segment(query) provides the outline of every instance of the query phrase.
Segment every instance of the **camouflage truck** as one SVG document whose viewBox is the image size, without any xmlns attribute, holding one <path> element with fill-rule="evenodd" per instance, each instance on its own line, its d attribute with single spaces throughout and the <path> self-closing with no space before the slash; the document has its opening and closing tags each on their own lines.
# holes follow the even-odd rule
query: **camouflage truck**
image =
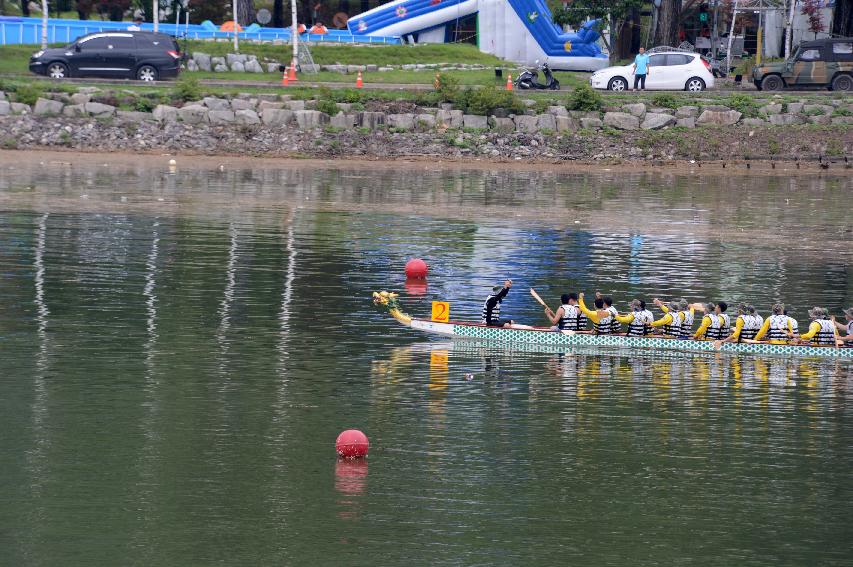
<svg viewBox="0 0 853 567">
<path fill-rule="evenodd" d="M 833 90 L 849 92 L 853 90 L 853 38 L 836 38 L 802 42 L 792 57 L 782 62 L 767 63 L 752 67 L 752 79 L 758 90 L 779 90 L 785 88 L 803 88 L 824 87 Z"/>
</svg>

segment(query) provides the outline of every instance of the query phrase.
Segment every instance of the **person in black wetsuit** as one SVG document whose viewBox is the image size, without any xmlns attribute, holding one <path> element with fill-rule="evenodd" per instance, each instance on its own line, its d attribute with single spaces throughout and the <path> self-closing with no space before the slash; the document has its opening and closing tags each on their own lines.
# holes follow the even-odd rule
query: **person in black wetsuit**
<svg viewBox="0 0 853 567">
<path fill-rule="evenodd" d="M 508 319 L 500 319 L 500 311 L 502 300 L 508 293 L 512 285 L 512 281 L 507 279 L 502 286 L 498 285 L 494 286 L 491 293 L 484 302 L 481 322 L 489 326 L 508 327 L 514 322 Z"/>
</svg>

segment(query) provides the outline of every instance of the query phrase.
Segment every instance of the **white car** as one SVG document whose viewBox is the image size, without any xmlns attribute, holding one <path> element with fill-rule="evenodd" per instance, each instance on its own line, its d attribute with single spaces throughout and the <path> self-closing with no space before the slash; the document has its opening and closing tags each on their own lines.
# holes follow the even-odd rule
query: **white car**
<svg viewBox="0 0 853 567">
<path fill-rule="evenodd" d="M 710 64 L 698 54 L 686 52 L 669 51 L 650 54 L 648 72 L 645 84 L 647 90 L 684 90 L 698 92 L 714 86 L 714 78 Z M 631 89 L 634 84 L 633 63 L 628 65 L 608 67 L 595 72 L 589 79 L 590 85 L 594 88 L 615 91 L 625 91 Z"/>
</svg>

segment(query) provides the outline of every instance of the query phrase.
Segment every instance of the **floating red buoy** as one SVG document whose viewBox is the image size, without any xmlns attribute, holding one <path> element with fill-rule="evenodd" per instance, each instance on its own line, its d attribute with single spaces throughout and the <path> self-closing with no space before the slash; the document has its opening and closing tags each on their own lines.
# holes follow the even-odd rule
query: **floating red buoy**
<svg viewBox="0 0 853 567">
<path fill-rule="evenodd" d="M 353 458 L 366 456 L 369 448 L 369 442 L 367 436 L 359 430 L 351 429 L 342 432 L 337 438 L 335 445 L 336 450 L 339 455 L 346 458 Z"/>
<path fill-rule="evenodd" d="M 408 261 L 405 266 L 405 273 L 407 278 L 418 279 L 425 279 L 428 271 L 428 265 L 421 259 L 415 258 Z"/>
</svg>

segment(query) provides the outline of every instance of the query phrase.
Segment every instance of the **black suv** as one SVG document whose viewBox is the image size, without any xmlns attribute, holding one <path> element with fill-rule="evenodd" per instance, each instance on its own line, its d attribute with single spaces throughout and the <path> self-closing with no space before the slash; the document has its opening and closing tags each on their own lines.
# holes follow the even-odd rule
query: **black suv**
<svg viewBox="0 0 853 567">
<path fill-rule="evenodd" d="M 135 31 L 97 32 L 81 37 L 63 48 L 50 48 L 33 54 L 30 60 L 29 67 L 32 72 L 58 79 L 69 77 L 92 77 L 127 78 L 148 81 L 174 77 L 179 74 L 182 57 L 177 41 L 171 36 L 159 33 Z"/>
</svg>

